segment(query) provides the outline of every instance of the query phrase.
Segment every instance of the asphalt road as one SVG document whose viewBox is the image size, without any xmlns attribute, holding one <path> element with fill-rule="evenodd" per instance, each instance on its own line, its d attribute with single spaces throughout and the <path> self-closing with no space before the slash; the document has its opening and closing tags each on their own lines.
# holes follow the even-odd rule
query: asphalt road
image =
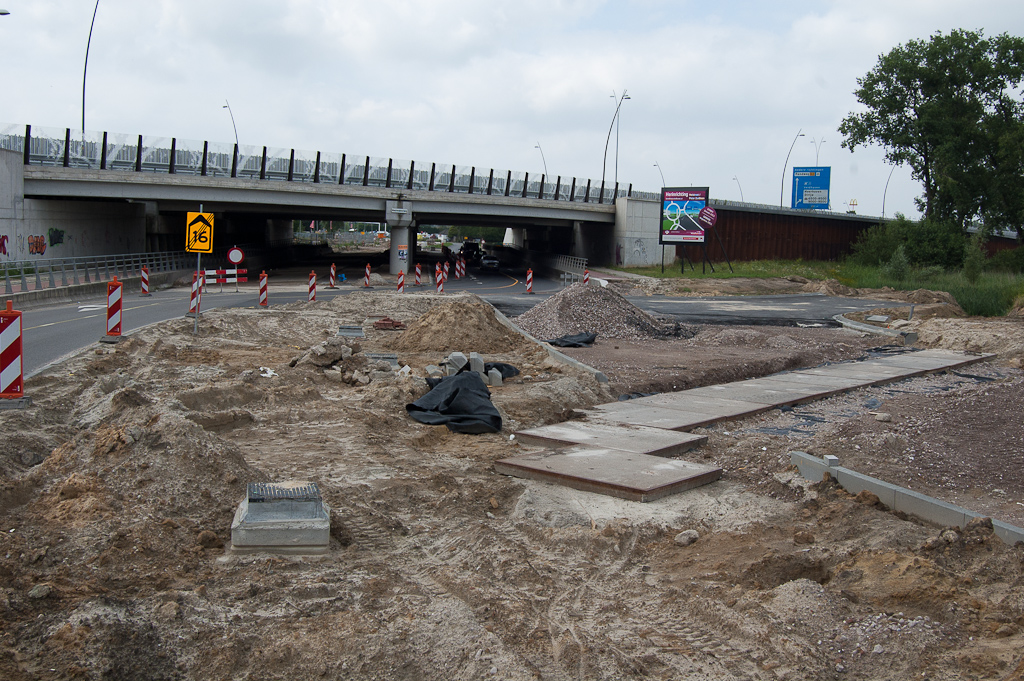
<svg viewBox="0 0 1024 681">
<path fill-rule="evenodd" d="M 893 305 L 891 301 L 836 298 L 818 294 L 684 298 L 658 296 L 628 298 L 633 304 L 653 314 L 686 323 L 836 326 L 832 315 Z M 69 303 L 23 306 L 23 370 L 27 378 L 44 368 L 99 341 L 106 332 L 105 297 L 94 296 Z M 559 281 L 534 278 L 534 295 L 526 295 L 524 275 L 506 271 L 491 273 L 472 269 L 463 280 L 449 278 L 445 292 L 467 291 L 476 293 L 510 317 L 517 316 L 562 289 Z M 126 336 L 140 327 L 184 315 L 188 309 L 190 291 L 186 288 L 156 289 L 149 298 L 132 291 L 124 294 L 121 332 Z M 295 271 L 278 273 L 270 278 L 269 299 L 271 305 L 308 300 L 308 273 Z M 211 287 L 202 299 L 202 310 L 257 306 L 257 284 L 241 284 L 236 294 L 233 286 Z M 317 301 L 352 293 L 363 288 L 347 284 L 331 291 L 322 280 L 318 283 Z M 427 286 L 417 289 L 410 285 L 409 290 L 431 290 Z"/>
</svg>

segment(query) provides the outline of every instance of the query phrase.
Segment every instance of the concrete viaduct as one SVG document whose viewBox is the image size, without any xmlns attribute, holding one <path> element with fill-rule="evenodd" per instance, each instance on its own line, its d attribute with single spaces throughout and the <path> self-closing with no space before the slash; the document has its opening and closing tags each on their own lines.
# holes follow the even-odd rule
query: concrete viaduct
<svg viewBox="0 0 1024 681">
<path fill-rule="evenodd" d="M 0 260 L 29 260 L 33 257 L 66 258 L 103 254 L 184 250 L 185 212 L 200 210 L 216 214 L 215 254 L 237 244 L 272 251 L 292 239 L 292 220 L 349 220 L 387 223 L 392 234 L 391 271 L 407 270 L 416 260 L 416 232 L 431 225 L 473 224 L 512 228 L 517 250 L 534 255 L 572 255 L 596 264 L 651 265 L 673 262 L 678 250 L 659 246 L 660 194 L 608 187 L 576 178 L 530 178 L 528 174 L 472 168 L 359 157 L 355 162 L 342 155 L 305 154 L 294 151 L 268 156 L 267 147 L 211 152 L 208 143 L 169 142 L 147 145 L 140 135 L 137 143 L 81 138 L 31 135 L 27 126 L 24 135 L 0 136 Z M 808 213 L 747 204 L 711 201 L 718 210 L 748 217 L 767 213 L 780 226 L 808 219 Z M 878 220 L 859 216 L 813 214 L 815 218 L 842 222 L 853 234 Z M 398 257 L 401 246 L 409 247 L 407 260 Z"/>
</svg>

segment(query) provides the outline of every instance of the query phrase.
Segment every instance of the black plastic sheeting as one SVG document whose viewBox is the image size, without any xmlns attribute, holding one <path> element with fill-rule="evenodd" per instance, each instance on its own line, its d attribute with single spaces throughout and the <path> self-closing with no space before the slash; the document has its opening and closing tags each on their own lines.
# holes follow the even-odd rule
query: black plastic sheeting
<svg viewBox="0 0 1024 681">
<path fill-rule="evenodd" d="M 501 416 L 490 400 L 490 393 L 479 374 L 470 370 L 441 379 L 424 397 L 406 406 L 407 411 L 414 420 L 430 425 L 445 425 L 451 432 L 473 434 L 500 432 L 502 425 Z"/>
<path fill-rule="evenodd" d="M 503 380 L 509 379 L 519 375 L 520 371 L 514 366 L 510 364 L 498 362 L 489 362 L 484 364 L 484 372 L 485 374 L 489 373 L 491 369 L 498 369 L 501 374 Z"/>
<path fill-rule="evenodd" d="M 583 332 L 583 333 L 567 335 L 558 338 L 542 341 L 557 347 L 588 347 L 594 343 L 597 337 L 597 333 L 591 333 Z"/>
</svg>

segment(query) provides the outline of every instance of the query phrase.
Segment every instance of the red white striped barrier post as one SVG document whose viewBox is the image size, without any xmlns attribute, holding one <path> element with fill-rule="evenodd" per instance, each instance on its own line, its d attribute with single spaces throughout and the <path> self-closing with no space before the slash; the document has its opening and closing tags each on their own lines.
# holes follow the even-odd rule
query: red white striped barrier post
<svg viewBox="0 0 1024 681">
<path fill-rule="evenodd" d="M 149 288 L 149 273 L 148 266 L 141 266 L 141 296 L 150 296 L 151 294 Z"/>
<path fill-rule="evenodd" d="M 189 310 L 187 314 L 190 316 L 194 315 L 198 315 L 199 309 L 198 301 L 199 287 L 200 285 L 198 272 L 194 272 L 190 298 Z"/>
<path fill-rule="evenodd" d="M 533 294 L 533 274 L 532 269 L 528 269 L 526 279 L 526 293 Z"/>
<path fill-rule="evenodd" d="M 22 352 L 23 354 L 21 312 L 13 310 L 13 301 L 7 301 L 5 312 L 0 309 L 0 401 L 3 407 L 16 406 L 10 402 L 2 402 L 6 400 L 23 400 L 23 369 Z M 28 406 L 19 403 L 17 406 Z"/>
<path fill-rule="evenodd" d="M 309 289 L 308 302 L 315 302 L 316 298 L 316 275 L 315 271 L 311 271 L 309 277 Z"/>
<path fill-rule="evenodd" d="M 367 263 L 365 268 L 364 281 L 364 287 L 369 288 L 370 286 L 370 281 L 371 267 L 369 263 Z"/>
<path fill-rule="evenodd" d="M 435 283 L 442 278 L 441 269 L 441 265 L 439 262 L 435 264 Z"/>
<path fill-rule="evenodd" d="M 461 264 L 461 259 L 456 259 L 454 266 L 454 276 L 456 280 L 460 279 L 462 275 Z"/>
<path fill-rule="evenodd" d="M 333 262 L 330 267 L 329 285 L 328 288 L 333 289 L 337 288 L 336 283 L 336 266 Z"/>
<path fill-rule="evenodd" d="M 268 280 L 266 272 L 262 270 L 259 280 L 259 306 L 268 307 Z"/>
<path fill-rule="evenodd" d="M 443 280 L 446 282 L 448 278 L 450 268 L 449 266 L 449 262 L 445 261 L 443 265 L 442 274 Z"/>
<path fill-rule="evenodd" d="M 404 293 L 405 285 L 404 281 L 405 279 L 404 272 L 399 271 L 398 276 L 398 280 L 397 287 L 398 293 Z"/>
<path fill-rule="evenodd" d="M 462 277 L 466 277 L 466 262 L 464 257 L 461 257 L 460 260 L 461 273 Z"/>
<path fill-rule="evenodd" d="M 585 269 L 584 271 L 583 278 L 583 284 L 585 285 L 589 285 L 590 279 L 589 269 Z"/>
<path fill-rule="evenodd" d="M 107 315 L 106 336 L 111 337 L 120 337 L 122 324 L 122 295 L 123 283 L 118 281 L 116 274 L 112 281 L 107 284 Z"/>
<path fill-rule="evenodd" d="M 420 263 L 416 263 L 415 268 L 415 283 L 414 285 L 418 287 L 422 286 L 421 279 L 421 267 Z"/>
</svg>

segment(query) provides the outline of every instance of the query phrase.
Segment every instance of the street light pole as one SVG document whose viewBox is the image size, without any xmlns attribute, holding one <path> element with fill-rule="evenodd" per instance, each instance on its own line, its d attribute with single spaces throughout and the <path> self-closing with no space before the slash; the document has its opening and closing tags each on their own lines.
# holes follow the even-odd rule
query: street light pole
<svg viewBox="0 0 1024 681">
<path fill-rule="evenodd" d="M 82 106 L 82 130 L 84 134 L 85 128 L 86 91 L 86 86 L 87 66 L 92 34 L 99 2 L 99 0 L 96 0 L 88 37 L 83 70 Z"/>
<path fill-rule="evenodd" d="M 236 140 L 236 148 L 239 144 L 238 139 L 237 128 L 235 124 L 235 121 L 233 117 L 233 113 L 230 107 L 228 100 L 225 100 L 226 104 L 222 108 L 228 109 L 231 119 Z"/>
<path fill-rule="evenodd" d="M 743 195 L 742 187 L 739 180 L 737 176 L 735 176 L 731 179 L 733 179 L 737 182 L 741 196 L 741 202 L 745 202 Z"/>
<path fill-rule="evenodd" d="M 615 127 L 618 119 L 619 111 L 623 101 L 630 98 L 624 89 L 622 96 L 619 99 L 611 122 L 606 140 L 606 144 L 604 154 L 602 170 L 602 185 L 604 184 L 606 176 L 606 166 L 607 152 L 610 141 L 611 130 Z M 617 160 L 618 134 L 617 136 L 616 159 L 616 177 L 617 175 Z M 614 91 L 613 93 L 612 97 L 615 97 Z"/>
<path fill-rule="evenodd" d="M 804 136 L 801 129 L 799 129 L 797 134 L 794 139 L 786 158 L 782 175 L 782 180 L 780 184 L 780 208 L 783 208 L 783 201 L 784 183 L 786 171 L 791 152 L 797 140 L 800 136 Z"/>
<path fill-rule="evenodd" d="M 548 172 L 546 164 L 546 160 L 544 156 L 542 148 L 538 140 L 536 147 L 540 152 L 545 171 L 545 176 L 548 176 Z"/>
<path fill-rule="evenodd" d="M 663 187 L 667 186 L 665 180 L 662 170 L 658 162 L 656 160 L 653 166 L 657 167 L 661 176 L 662 181 L 662 185 Z"/>
<path fill-rule="evenodd" d="M 814 144 L 816 149 L 816 157 L 815 166 L 818 166 L 819 161 L 818 160 L 820 149 L 820 145 L 827 141 L 822 138 L 821 140 L 817 141 L 812 137 L 811 140 L 812 144 Z"/>
<path fill-rule="evenodd" d="M 888 185 L 894 171 L 897 165 L 893 165 L 888 177 L 883 193 L 882 214 L 882 218 L 886 217 L 885 216 L 885 205 Z"/>
</svg>

